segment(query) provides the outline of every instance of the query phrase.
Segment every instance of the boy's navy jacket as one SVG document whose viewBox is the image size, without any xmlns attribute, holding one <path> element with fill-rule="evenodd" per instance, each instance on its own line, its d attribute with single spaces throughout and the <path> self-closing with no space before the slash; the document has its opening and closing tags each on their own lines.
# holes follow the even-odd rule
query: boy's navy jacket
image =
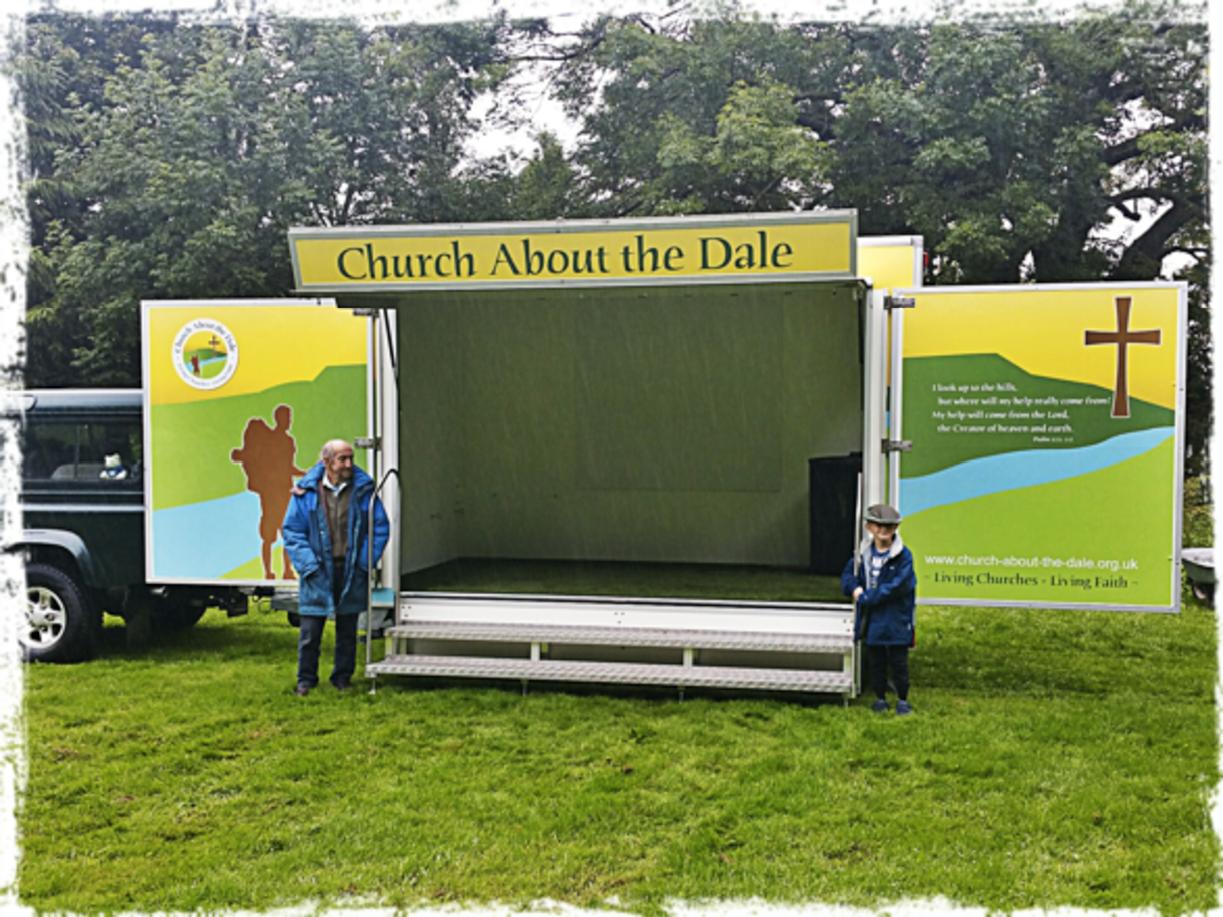
<svg viewBox="0 0 1223 917">
<path fill-rule="evenodd" d="M 914 644 L 916 582 L 911 553 L 905 546 L 897 532 L 874 588 L 864 591 L 858 600 L 855 624 L 855 639 L 863 639 L 867 645 L 895 645 L 910 646 Z M 872 540 L 868 537 L 860 544 L 858 571 L 854 571 L 854 558 L 850 559 L 843 572 L 841 582 L 844 595 L 850 596 L 856 587 L 866 588 L 866 572 Z"/>
<path fill-rule="evenodd" d="M 374 488 L 372 477 L 355 465 L 350 486 L 354 488 L 348 511 L 348 537 L 344 568 L 344 583 L 337 608 L 334 601 L 332 588 L 331 537 L 319 491 L 325 466 L 320 461 L 297 483 L 282 530 L 285 546 L 299 578 L 299 614 L 319 616 L 365 611 L 367 597 L 368 525 L 369 507 Z M 389 521 L 380 501 L 375 499 L 373 557 L 376 564 L 389 538 Z"/>
</svg>

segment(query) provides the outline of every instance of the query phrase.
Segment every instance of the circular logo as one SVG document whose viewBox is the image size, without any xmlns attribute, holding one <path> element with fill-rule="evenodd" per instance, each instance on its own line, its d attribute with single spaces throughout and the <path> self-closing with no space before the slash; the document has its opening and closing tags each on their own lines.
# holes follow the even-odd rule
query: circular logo
<svg viewBox="0 0 1223 917">
<path fill-rule="evenodd" d="M 238 347 L 236 339 L 226 326 L 212 319 L 203 318 L 190 321 L 179 331 L 174 340 L 172 352 L 173 363 L 180 378 L 192 387 L 203 390 L 217 389 L 228 382 L 236 370 L 238 362 Z"/>
</svg>

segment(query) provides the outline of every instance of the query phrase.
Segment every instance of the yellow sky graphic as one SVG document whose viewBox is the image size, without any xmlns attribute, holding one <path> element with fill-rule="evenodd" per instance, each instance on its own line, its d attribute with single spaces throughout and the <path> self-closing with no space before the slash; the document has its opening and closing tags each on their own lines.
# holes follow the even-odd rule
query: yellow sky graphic
<svg viewBox="0 0 1223 917">
<path fill-rule="evenodd" d="M 226 353 L 225 343 L 218 338 L 210 331 L 199 331 L 189 336 L 184 347 L 184 352 L 189 353 L 196 350 L 211 349 L 221 353 Z M 218 342 L 213 344 L 214 339 Z"/>
<path fill-rule="evenodd" d="M 1018 287 L 1008 291 L 915 291 L 916 308 L 905 311 L 903 349 L 905 357 L 996 353 L 1031 374 L 1095 385 L 1112 391 L 1115 385 L 1118 348 L 1115 344 L 1084 345 L 1086 330 L 1115 331 L 1117 327 L 1116 297 L 1127 296 L 1132 300 L 1128 330 L 1132 333 L 1156 328 L 1161 332 L 1159 345 L 1131 344 L 1127 346 L 1129 396 L 1173 410 L 1177 403 L 1177 358 L 1179 347 L 1179 287 L 1100 287 L 1092 289 L 1062 290 Z"/>
<path fill-rule="evenodd" d="M 865 245 L 860 238 L 857 250 L 857 276 L 870 279 L 874 290 L 888 290 L 913 287 L 921 282 L 921 276 L 914 276 L 915 245 L 910 244 Z"/>
<path fill-rule="evenodd" d="M 363 364 L 367 358 L 368 319 L 353 315 L 350 310 L 318 305 L 223 305 L 201 304 L 179 305 L 159 304 L 148 307 L 148 380 L 152 405 L 194 402 L 259 392 L 280 384 L 313 379 L 328 366 Z M 198 390 L 180 378 L 174 366 L 174 340 L 185 325 L 196 319 L 212 319 L 226 326 L 237 341 L 238 365 L 233 377 L 218 389 Z"/>
</svg>

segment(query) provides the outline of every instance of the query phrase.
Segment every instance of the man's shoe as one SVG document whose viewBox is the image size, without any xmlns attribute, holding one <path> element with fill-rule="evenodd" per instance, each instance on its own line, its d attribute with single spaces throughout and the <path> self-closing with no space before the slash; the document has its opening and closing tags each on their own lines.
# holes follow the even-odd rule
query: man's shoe
<svg viewBox="0 0 1223 917">
<path fill-rule="evenodd" d="M 344 680 L 340 680 L 333 682 L 333 685 L 336 690 L 345 691 L 351 688 L 351 681 L 346 679 Z"/>
<path fill-rule="evenodd" d="M 886 699 L 880 698 L 873 703 L 871 708 L 874 713 L 884 713 L 888 711 L 889 707 Z"/>
<path fill-rule="evenodd" d="M 310 685 L 303 683 L 297 683 L 295 690 L 295 694 L 298 696 L 304 696 L 308 695 L 311 689 Z"/>
<path fill-rule="evenodd" d="M 897 715 L 907 715 L 913 712 L 912 706 L 905 700 L 899 700 L 896 707 L 896 711 Z"/>
</svg>

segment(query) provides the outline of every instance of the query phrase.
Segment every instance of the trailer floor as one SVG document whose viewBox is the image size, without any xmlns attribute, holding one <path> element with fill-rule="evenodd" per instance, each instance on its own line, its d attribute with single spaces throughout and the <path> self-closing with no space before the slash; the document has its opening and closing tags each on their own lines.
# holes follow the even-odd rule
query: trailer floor
<svg viewBox="0 0 1223 917">
<path fill-rule="evenodd" d="M 563 561 L 460 558 L 402 576 L 403 591 L 475 592 L 480 593 L 630 596 L 731 600 L 846 603 L 837 577 L 814 575 L 801 569 L 705 564 L 676 564 L 599 561 Z"/>
</svg>

